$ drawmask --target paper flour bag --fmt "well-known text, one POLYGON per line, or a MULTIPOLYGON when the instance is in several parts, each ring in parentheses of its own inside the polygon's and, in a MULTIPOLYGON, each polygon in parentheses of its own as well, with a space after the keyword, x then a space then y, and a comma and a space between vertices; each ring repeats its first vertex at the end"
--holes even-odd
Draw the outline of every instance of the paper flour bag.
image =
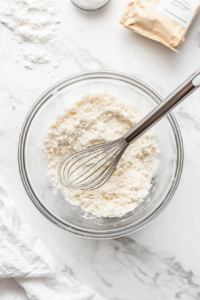
POLYGON ((155 40, 172 49, 176 51, 181 44, 185 41, 185 36, 189 27, 196 16, 200 10, 200 0, 137 0, 129 2, 129 3, 120 21, 120 24, 127 28, 131 29, 135 32, 154 40, 155 40))

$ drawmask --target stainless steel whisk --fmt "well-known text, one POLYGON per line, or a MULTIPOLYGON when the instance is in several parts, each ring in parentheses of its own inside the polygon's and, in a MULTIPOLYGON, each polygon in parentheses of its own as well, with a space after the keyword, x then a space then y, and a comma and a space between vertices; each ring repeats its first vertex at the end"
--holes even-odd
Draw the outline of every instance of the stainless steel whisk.
POLYGON ((178 104, 186 98, 200 86, 200 70, 198 70, 178 88, 153 110, 123 137, 114 141, 95 145, 74 153, 68 156, 62 160, 59 166, 58 172, 61 183, 73 189, 88 190, 94 190, 106 183, 114 171, 127 147, 137 139, 154 125, 178 104))

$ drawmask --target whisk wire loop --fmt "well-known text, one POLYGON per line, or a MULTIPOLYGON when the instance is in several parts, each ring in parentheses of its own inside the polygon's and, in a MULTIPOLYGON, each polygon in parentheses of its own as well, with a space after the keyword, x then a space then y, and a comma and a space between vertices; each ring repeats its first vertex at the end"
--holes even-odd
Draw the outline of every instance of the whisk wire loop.
POLYGON ((93 190, 98 188, 104 184, 110 177, 114 171, 121 157, 128 146, 128 144, 124 138, 121 138, 117 140, 110 142, 98 144, 76 152, 67 156, 67 157, 63 159, 58 168, 58 173, 61 183, 69 187, 74 189, 89 190, 93 190))
MULTIPOLYGON (((114 158, 115 157, 108 157, 106 161, 101 165, 92 173, 82 180, 83 181, 77 182, 78 184, 89 178, 89 177, 93 175, 104 165, 106 165, 106 163, 110 160, 114 158)), ((102 161, 108 156, 112 154, 113 155, 115 155, 118 150, 118 149, 113 153, 115 149, 113 149, 113 150, 105 155, 96 162, 96 166, 97 165, 102 161)), ((79 176, 79 177, 72 181, 72 182, 76 182, 78 179, 82 177, 87 173, 93 168, 94 168, 93 164, 92 163, 90 168, 91 169, 89 169, 79 176)), ((108 151, 106 150, 105 150, 100 153, 101 154, 102 154, 108 151)), ((70 180, 70 177, 75 170, 69 175, 68 179, 69 178, 70 180)), ((89 184, 90 182, 94 182, 92 181, 96 179, 94 179, 91 181, 87 183, 89 184)), ((94 157, 95 159, 96 157, 100 155, 99 154, 94 157)), ((81 167, 79 166, 76 170, 77 170, 81 167)), ((81 165, 82 166, 84 163, 81 165)))

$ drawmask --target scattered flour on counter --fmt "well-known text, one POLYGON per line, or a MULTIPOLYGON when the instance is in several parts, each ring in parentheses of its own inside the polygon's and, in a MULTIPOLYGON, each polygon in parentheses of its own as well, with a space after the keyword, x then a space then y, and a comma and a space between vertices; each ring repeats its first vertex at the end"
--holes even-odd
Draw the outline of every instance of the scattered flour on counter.
POLYGON ((47 130, 44 139, 44 153, 49 169, 49 174, 56 187, 62 191, 66 198, 71 204, 82 207, 85 211, 98 216, 111 217, 119 217, 131 211, 147 196, 152 184, 152 178, 157 169, 158 163, 158 146, 156 143, 153 131, 151 130, 146 133, 134 143, 128 147, 121 159, 115 171, 107 183, 98 189, 93 191, 85 191, 69 189, 68 187, 61 185, 58 176, 58 166, 62 159, 67 155, 96 143, 100 143, 114 140, 122 136, 142 119, 142 114, 138 109, 108 94, 98 94, 86 95, 78 102, 66 107, 56 120, 47 130))
POLYGON ((58 17, 59 8, 58 6, 59 0, 7 0, 0 6, 0 22, 6 26, 11 29, 15 36, 15 40, 16 40, 21 44, 22 42, 22 49, 23 57, 25 57, 25 67, 32 69, 34 64, 47 63, 50 59, 50 54, 47 55, 47 51, 44 46, 45 44, 50 43, 56 38, 57 34, 57 25, 60 21, 58 17))
POLYGON ((36 46, 37 47, 33 46, 22 50, 22 54, 24 58, 25 61, 24 62, 25 67, 29 69, 33 69, 34 64, 44 64, 49 62, 50 60, 50 56, 48 52, 44 49, 40 47, 36 46))

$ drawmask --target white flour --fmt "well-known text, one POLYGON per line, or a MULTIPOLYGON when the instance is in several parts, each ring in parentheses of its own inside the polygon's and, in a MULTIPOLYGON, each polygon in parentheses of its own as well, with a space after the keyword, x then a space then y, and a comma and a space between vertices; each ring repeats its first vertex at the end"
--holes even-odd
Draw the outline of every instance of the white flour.
POLYGON ((25 60, 24 65, 25 67, 29 69, 33 69, 33 64, 38 64, 38 63, 42 64, 46 63, 50 61, 50 56, 48 52, 44 49, 41 47, 37 46, 33 46, 31 47, 26 49, 26 48, 22 50, 22 54, 25 60))
POLYGON ((55 39, 57 35, 57 24, 59 23, 58 12, 58 0, 7 0, 0 6, 0 22, 10 28, 14 34, 16 39, 19 43, 23 43, 22 50, 25 57, 25 66, 31 69, 35 63, 46 63, 49 59, 49 57, 47 61, 47 54, 45 49, 41 46, 55 39), (35 46, 33 48, 29 47, 29 43, 35 46), (25 46, 24 42, 28 42, 25 46), (38 56, 38 51, 40 53, 38 56))
POLYGON ((132 211, 137 205, 141 201, 146 197, 151 187, 151 180, 157 169, 158 161, 158 147, 155 141, 154 135, 151 130, 146 133, 139 139, 134 144, 130 145, 122 157, 115 171, 107 183, 97 190, 89 191, 73 190, 61 185, 58 176, 58 166, 62 159, 67 155, 96 143, 100 143, 114 140, 122 136, 129 130, 138 123, 142 116, 139 110, 126 103, 122 102, 108 94, 98 94, 94 95, 87 95, 78 102, 65 108, 61 115, 58 116, 55 122, 47 131, 44 138, 44 152, 49 168, 49 174, 55 184, 64 194, 67 200, 74 205, 80 206, 86 211, 99 216, 110 217, 121 216, 128 212, 132 211))
POLYGON ((73 0, 74 3, 79 6, 90 9, 96 9, 102 6, 108 2, 108 0, 73 0))

